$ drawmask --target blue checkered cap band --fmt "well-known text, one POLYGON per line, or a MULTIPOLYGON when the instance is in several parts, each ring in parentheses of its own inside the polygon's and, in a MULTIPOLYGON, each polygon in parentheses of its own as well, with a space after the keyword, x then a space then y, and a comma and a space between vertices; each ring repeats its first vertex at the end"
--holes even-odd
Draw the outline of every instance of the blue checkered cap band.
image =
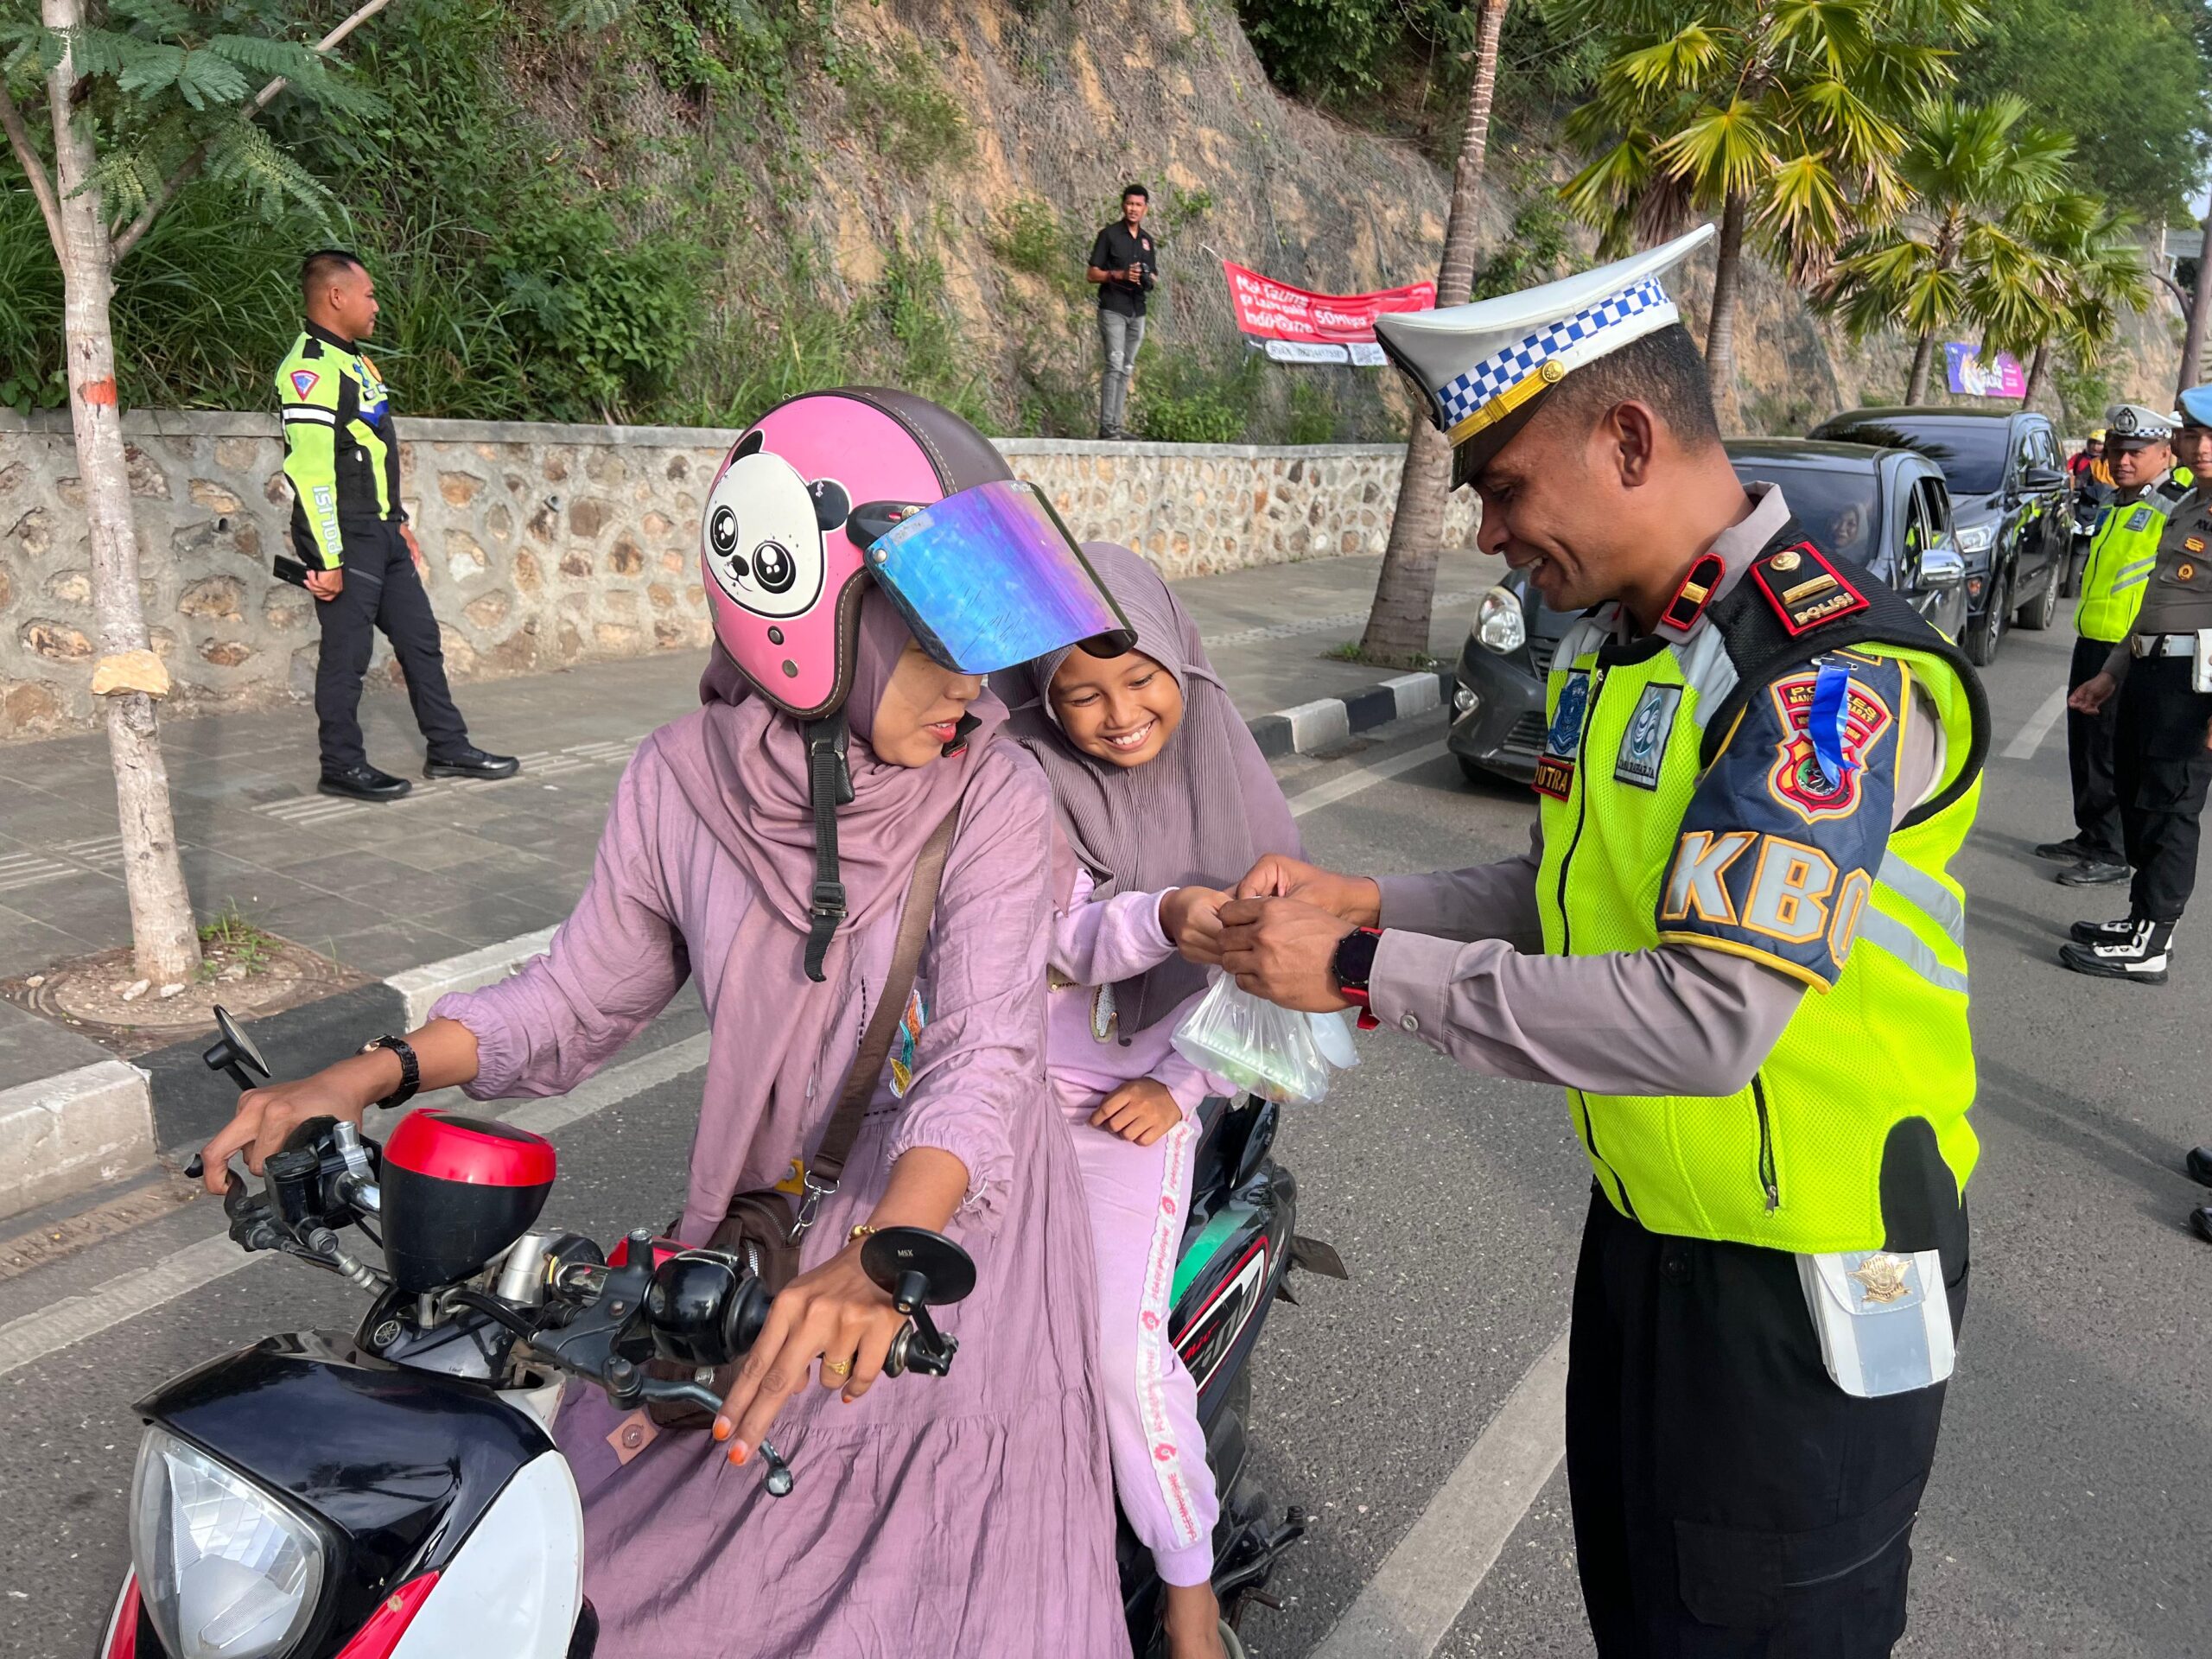
POLYGON ((1670 302, 1657 280, 1647 278, 1567 318, 1555 321, 1518 343, 1489 357, 1438 390, 1444 415, 1444 427, 1447 431, 1535 372, 1542 363, 1641 314, 1670 302))

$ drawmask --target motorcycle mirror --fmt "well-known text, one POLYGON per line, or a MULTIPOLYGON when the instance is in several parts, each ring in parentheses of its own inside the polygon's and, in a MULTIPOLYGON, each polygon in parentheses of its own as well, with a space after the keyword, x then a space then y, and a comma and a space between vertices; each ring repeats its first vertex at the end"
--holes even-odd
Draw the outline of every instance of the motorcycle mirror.
POLYGON ((272 1075, 270 1067, 251 1039, 226 1008, 217 1004, 213 1010, 219 1033, 218 1040, 203 1052, 203 1063, 212 1071, 227 1073, 243 1092, 257 1085, 246 1074, 251 1072, 264 1081, 272 1075))
POLYGON ((917 1307, 955 1304, 973 1292, 976 1275, 973 1261, 960 1245, 939 1234, 919 1228, 895 1227, 880 1230, 865 1240, 860 1262, 873 1282, 890 1294, 900 1313, 912 1314, 917 1307))

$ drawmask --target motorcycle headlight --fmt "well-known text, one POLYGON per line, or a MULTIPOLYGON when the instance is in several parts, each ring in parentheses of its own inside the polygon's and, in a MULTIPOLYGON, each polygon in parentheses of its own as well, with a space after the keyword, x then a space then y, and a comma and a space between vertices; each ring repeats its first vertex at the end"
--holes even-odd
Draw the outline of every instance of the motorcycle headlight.
POLYGON ((292 1649, 315 1612, 325 1569, 325 1548, 315 1527, 246 1478, 160 1428, 150 1427, 142 1443, 133 1480, 130 1541, 143 1599, 166 1650, 177 1659, 264 1659, 292 1649))
POLYGON ((1493 588, 1484 595, 1478 607, 1474 629, 1476 637, 1486 648, 1502 654, 1516 651, 1525 644, 1526 629, 1519 596, 1503 588, 1493 588))
POLYGON ((1995 526, 1987 524, 1958 526, 1955 532, 1957 543, 1962 552, 1969 554, 1986 553, 1992 548, 1995 537, 1995 526))

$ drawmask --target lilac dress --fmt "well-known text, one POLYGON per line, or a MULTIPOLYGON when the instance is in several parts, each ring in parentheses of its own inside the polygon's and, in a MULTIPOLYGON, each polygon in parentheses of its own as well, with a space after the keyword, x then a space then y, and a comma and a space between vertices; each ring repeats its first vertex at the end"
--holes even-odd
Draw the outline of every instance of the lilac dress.
MULTIPOLYGON (((804 1267, 827 1260, 875 1202, 899 1153, 924 1145, 953 1153, 970 1171, 971 1190, 949 1230, 976 1257, 980 1279, 971 1297, 937 1316, 962 1344, 950 1376, 885 1378, 851 1406, 809 1379, 771 1431, 798 1479, 792 1496, 770 1498, 753 1468, 732 1468, 704 1433, 661 1432, 624 1465, 609 1440, 620 1418, 596 1391, 572 1389, 556 1430, 584 1498, 588 1592, 603 1622, 602 1659, 719 1659, 737 1655, 912 1659, 917 1655, 1128 1656, 1114 1560, 1111 1480, 1096 1370, 1093 1271, 1086 1207, 1069 1139, 1046 1084, 1044 1040, 1050 797, 1035 762, 1012 744, 997 743, 970 784, 917 984, 920 1033, 888 1064, 836 1194, 805 1241, 804 1267)), ((647 744, 621 780, 588 888, 547 954, 499 986, 441 999, 433 1014, 466 1024, 478 1039, 480 1071, 467 1092, 480 1098, 561 1094, 593 1075, 695 975, 716 1033, 749 988, 730 946, 757 893, 647 744)), ((896 908, 860 931, 845 961, 840 1015, 814 1065, 808 1150, 818 1141, 893 950, 896 908)), ((747 1183, 773 1181, 798 1147, 757 1146, 747 1154, 747 1183)), ((642 1215, 662 1218, 682 1183, 673 1169, 665 1192, 639 1195, 642 1215)))

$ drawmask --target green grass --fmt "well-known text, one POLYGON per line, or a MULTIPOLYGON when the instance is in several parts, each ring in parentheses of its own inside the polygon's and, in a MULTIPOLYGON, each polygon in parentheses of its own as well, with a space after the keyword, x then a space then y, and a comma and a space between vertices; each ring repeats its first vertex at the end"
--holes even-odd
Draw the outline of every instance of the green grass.
POLYGON ((243 966, 249 976, 265 972, 279 941, 246 919, 233 899, 226 899, 222 909, 197 929, 200 944, 212 959, 202 961, 199 977, 204 981, 214 978, 224 966, 243 966))

